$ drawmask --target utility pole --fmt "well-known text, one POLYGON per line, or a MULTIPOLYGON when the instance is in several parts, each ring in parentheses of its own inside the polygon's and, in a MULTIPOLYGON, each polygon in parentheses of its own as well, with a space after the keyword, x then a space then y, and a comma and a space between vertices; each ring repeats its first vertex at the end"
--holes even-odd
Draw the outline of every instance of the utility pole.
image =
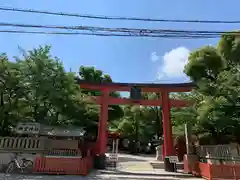
POLYGON ((135 152, 138 153, 139 153, 139 121, 136 117, 136 114, 134 114, 135 128, 136 132, 135 133, 135 152))
POLYGON ((185 132, 186 144, 187 154, 189 155, 193 153, 193 149, 192 145, 193 147, 192 142, 192 131, 191 126, 189 122, 185 123, 185 132))

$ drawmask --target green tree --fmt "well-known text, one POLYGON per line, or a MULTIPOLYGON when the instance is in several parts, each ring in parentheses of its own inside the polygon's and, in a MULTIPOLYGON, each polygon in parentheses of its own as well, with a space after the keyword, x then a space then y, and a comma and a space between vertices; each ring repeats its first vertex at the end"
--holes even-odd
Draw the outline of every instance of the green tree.
POLYGON ((123 135, 124 136, 136 141, 140 140, 143 144, 147 142, 153 138, 153 136, 158 135, 159 137, 163 134, 162 133, 161 113, 159 117, 156 116, 156 110, 157 112, 159 111, 153 108, 138 106, 126 106, 122 109, 124 110, 124 115, 118 122, 118 126, 117 128, 123 135), (159 123, 159 125, 156 124, 159 123), (160 123, 159 121, 160 118, 160 123))
POLYGON ((240 85, 240 73, 239 59, 240 49, 239 38, 234 34, 228 34, 223 35, 217 47, 204 47, 199 50, 193 52, 189 57, 189 61, 185 68, 186 74, 198 85, 197 88, 198 93, 203 97, 201 101, 198 102, 196 108, 199 133, 207 133, 214 142, 217 143, 229 142, 239 135, 235 132, 239 132, 239 119, 236 114, 239 112, 238 104, 240 85))
POLYGON ((26 52, 21 49, 22 55, 21 57, 15 57, 15 61, 9 61, 6 54, 2 54, 0 57, 0 86, 1 104, 0 108, 1 128, 1 135, 8 135, 12 127, 16 125, 17 122, 24 121, 28 121, 39 122, 43 124, 63 126, 64 125, 89 126, 96 123, 99 111, 96 105, 92 104, 87 95, 81 92, 79 87, 76 83, 75 78, 75 74, 71 73, 65 71, 62 64, 58 58, 50 56, 50 46, 40 46, 40 47, 26 52))
MULTIPOLYGON (((101 83, 106 82, 111 83, 113 82, 110 76, 106 74, 105 74, 100 70, 96 69, 95 67, 91 67, 81 66, 79 69, 79 78, 88 82, 101 83)), ((123 116, 123 112, 122 108, 118 105, 110 105, 109 108, 109 121, 112 121, 117 120, 123 116)), ((99 91, 95 91, 87 90, 83 89, 85 90, 82 90, 83 93, 94 96, 100 95, 100 93, 99 91)), ((120 99, 120 94, 117 92, 112 92, 111 91, 110 96, 115 97, 119 97, 120 99)))
POLYGON ((180 136, 184 135, 185 131, 185 124, 189 124, 192 128, 195 132, 195 130, 197 126, 198 125, 196 120, 197 116, 196 107, 201 98, 200 98, 198 93, 193 91, 194 92, 186 93, 175 93, 170 95, 170 96, 172 99, 185 100, 192 102, 193 102, 193 105, 188 107, 176 108, 172 107, 171 110, 171 118, 174 131, 174 133, 176 136, 180 136))
POLYGON ((185 73, 190 77, 192 81, 196 82, 198 86, 198 90, 203 93, 207 95, 213 95, 217 92, 216 82, 215 82, 220 71, 223 69, 224 65, 223 61, 216 48, 211 46, 207 46, 192 52, 189 57, 187 65, 185 67, 185 73))
POLYGON ((24 110, 24 106, 27 102, 23 99, 24 95, 24 86, 20 83, 21 81, 20 70, 18 64, 9 61, 7 56, 6 54, 2 54, 1 56, 0 54, 0 117, 1 123, 0 130, 2 135, 6 135, 9 134, 12 126, 18 119, 19 118, 21 118, 21 114, 24 110))

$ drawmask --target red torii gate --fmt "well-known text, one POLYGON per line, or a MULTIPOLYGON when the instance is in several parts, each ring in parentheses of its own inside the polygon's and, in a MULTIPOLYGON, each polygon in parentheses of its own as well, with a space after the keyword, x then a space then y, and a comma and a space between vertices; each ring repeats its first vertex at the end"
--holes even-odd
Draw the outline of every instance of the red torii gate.
MULTIPOLYGON (((101 112, 100 110, 98 133, 97 144, 97 148, 96 148, 98 156, 97 155, 98 161, 103 165, 105 161, 105 156, 107 144, 107 136, 106 136, 108 116, 108 106, 111 105, 123 105, 123 104, 151 106, 158 106, 162 105, 163 126, 164 144, 164 150, 163 154, 165 157, 164 161, 165 165, 165 170, 171 172, 175 171, 174 164, 170 163, 167 157, 176 155, 174 148, 172 134, 172 126, 170 116, 170 112, 171 106, 176 107, 182 107, 191 106, 192 102, 181 100, 169 99, 169 92, 188 92, 192 90, 195 84, 191 83, 169 84, 157 84, 123 83, 93 83, 87 82, 83 80, 79 80, 78 82, 81 88, 90 90, 101 91, 101 96, 96 96, 93 98, 97 104, 101 105, 101 112), (141 88, 141 92, 153 92, 161 94, 160 98, 156 100, 150 100, 140 99, 140 100, 121 98, 110 97, 109 94, 110 92, 119 91, 126 91, 130 92, 133 87, 141 88)), ((103 169, 106 166, 102 165, 103 169)))

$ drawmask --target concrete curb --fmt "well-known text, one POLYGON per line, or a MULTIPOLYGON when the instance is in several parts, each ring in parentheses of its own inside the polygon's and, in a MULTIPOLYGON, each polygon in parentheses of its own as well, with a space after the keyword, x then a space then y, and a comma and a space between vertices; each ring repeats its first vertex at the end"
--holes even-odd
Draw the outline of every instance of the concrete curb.
POLYGON ((99 170, 100 175, 101 174, 118 175, 126 175, 130 176, 128 175, 139 176, 154 176, 152 177, 156 176, 169 177, 186 178, 192 179, 196 178, 195 179, 197 178, 189 174, 175 173, 167 173, 169 172, 163 173, 159 173, 155 171, 151 172, 140 172, 142 173, 134 172, 127 172, 115 170, 110 171, 112 170, 107 171, 103 170, 99 170))

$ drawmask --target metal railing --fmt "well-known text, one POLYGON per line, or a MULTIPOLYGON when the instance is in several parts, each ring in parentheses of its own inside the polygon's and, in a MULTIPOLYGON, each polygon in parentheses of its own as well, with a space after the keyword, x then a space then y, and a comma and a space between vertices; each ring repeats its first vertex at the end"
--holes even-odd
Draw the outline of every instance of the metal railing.
POLYGON ((34 152, 38 151, 42 151, 46 148, 44 148, 45 143, 45 139, 44 139, 40 137, 28 137, 30 138, 26 137, 0 137, 0 152, 28 152, 32 151, 34 152))
POLYGON ((199 160, 201 162, 211 164, 239 164, 240 166, 240 156, 227 156, 223 157, 200 157, 199 160))

